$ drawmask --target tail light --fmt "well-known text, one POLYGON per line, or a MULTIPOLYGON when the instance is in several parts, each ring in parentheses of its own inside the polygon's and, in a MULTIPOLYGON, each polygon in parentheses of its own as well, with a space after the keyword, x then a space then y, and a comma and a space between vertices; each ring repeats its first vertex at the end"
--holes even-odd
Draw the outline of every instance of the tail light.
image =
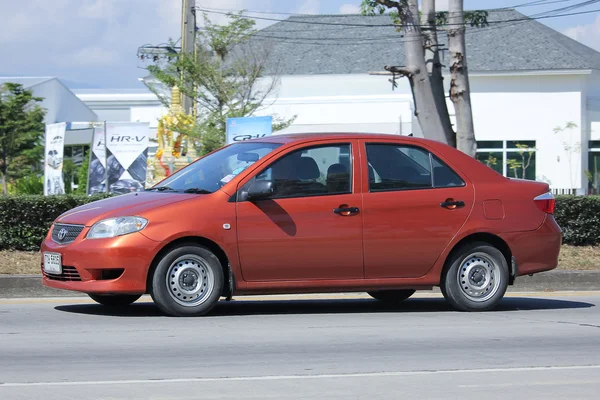
POLYGON ((550 192, 545 193, 534 198, 535 203, 540 210, 548 214, 553 214, 555 209, 555 196, 550 192))

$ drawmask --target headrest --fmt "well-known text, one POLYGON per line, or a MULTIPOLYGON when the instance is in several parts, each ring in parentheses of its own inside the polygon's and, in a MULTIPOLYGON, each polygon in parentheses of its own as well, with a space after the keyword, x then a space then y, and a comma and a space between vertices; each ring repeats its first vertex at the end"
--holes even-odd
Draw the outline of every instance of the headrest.
POLYGON ((297 161, 295 166, 297 169, 297 178, 303 180, 314 179, 318 179, 320 176, 320 171, 316 162, 313 158, 309 157, 300 157, 297 161))
POLYGON ((335 175, 347 174, 348 172, 347 168, 344 165, 337 163, 336 164, 332 164, 328 169, 327 174, 327 179, 335 175))

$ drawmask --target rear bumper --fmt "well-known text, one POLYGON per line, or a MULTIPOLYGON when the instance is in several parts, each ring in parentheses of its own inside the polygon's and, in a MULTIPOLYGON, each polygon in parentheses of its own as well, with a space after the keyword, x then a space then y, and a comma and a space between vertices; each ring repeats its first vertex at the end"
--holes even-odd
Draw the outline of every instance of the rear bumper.
POLYGON ((69 271, 61 276, 57 276, 45 274, 42 267, 42 285, 52 288, 90 293, 123 294, 141 294, 146 292, 146 281, 149 268, 155 255, 159 251, 160 243, 153 241, 138 233, 131 234, 115 238, 91 240, 84 239, 88 229, 87 227, 72 244, 60 245, 54 242, 48 237, 43 243, 41 249, 42 253, 46 251, 60 253, 62 257, 63 271, 69 271), (119 271, 123 272, 115 279, 105 279, 105 271, 119 271))
POLYGON ((554 269, 558 266, 558 258, 562 241, 562 233, 560 228, 552 216, 548 215, 540 227, 533 231, 504 233, 499 235, 509 246, 515 261, 517 268, 517 276, 527 275, 554 269))

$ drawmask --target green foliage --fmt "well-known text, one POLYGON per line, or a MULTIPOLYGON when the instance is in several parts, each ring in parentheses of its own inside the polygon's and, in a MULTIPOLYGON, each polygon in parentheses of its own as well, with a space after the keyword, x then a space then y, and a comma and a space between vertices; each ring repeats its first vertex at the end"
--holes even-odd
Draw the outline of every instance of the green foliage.
POLYGON ((12 187, 12 191, 14 194, 27 195, 43 195, 44 185, 43 181, 43 177, 35 173, 30 174, 16 180, 14 186, 12 187))
POLYGON ((555 217, 563 232, 563 243, 573 245, 599 245, 600 243, 600 212, 600 196, 557 196, 556 203, 555 217))
POLYGON ((52 223, 59 215, 71 209, 84 204, 107 197, 105 194, 91 197, 85 196, 72 196, 68 195, 58 196, 40 196, 28 195, 0 196, 0 250, 19 250, 34 251, 39 250, 41 243, 47 234, 52 223))
POLYGON ((78 187, 74 193, 77 194, 83 194, 83 195, 87 194, 88 177, 88 173, 90 160, 90 149, 84 153, 83 161, 77 172, 77 179, 78 187))
POLYGON ((535 148, 524 144, 516 143, 517 151, 519 155, 520 159, 507 159, 507 165, 508 169, 512 170, 515 178, 526 179, 527 173, 527 169, 530 165, 534 154, 535 148), (521 172, 521 176, 517 176, 519 172, 521 172))
MULTIPOLYGON (((16 179, 39 169, 40 161, 43 157, 43 137, 45 127, 43 121, 45 112, 37 103, 43 100, 42 98, 34 97, 32 91, 24 89, 22 85, 11 83, 6 83, 0 86, 0 177, 4 177, 3 181, 10 183, 16 179)), ((5 194, 8 186, 4 185, 5 194)))
MULTIPOLYGON (((197 33, 196 54, 173 54, 165 66, 154 65, 147 68, 160 84, 148 82, 148 87, 168 106, 171 99, 161 91, 161 87, 171 88, 176 86, 186 95, 196 100, 198 112, 196 127, 182 133, 200 141, 202 147, 200 151, 205 154, 225 144, 227 118, 252 116, 263 104, 268 95, 272 93, 278 83, 277 76, 271 68, 270 59, 270 49, 264 41, 252 40, 251 36, 256 32, 254 21, 239 14, 228 13, 229 24, 223 25, 215 24, 204 14, 205 27, 197 33), (270 67, 269 78, 265 78, 266 67, 270 67)), ((273 129, 290 124, 291 120, 277 120, 273 129)))

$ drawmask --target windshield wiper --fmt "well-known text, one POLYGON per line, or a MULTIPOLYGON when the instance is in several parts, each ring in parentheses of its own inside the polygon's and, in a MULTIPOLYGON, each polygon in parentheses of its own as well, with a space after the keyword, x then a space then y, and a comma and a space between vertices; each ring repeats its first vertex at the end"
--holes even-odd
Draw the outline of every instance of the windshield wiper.
POLYGON ((168 186, 159 186, 161 187, 157 187, 149 189, 147 190, 153 191, 151 190, 162 191, 172 191, 176 190, 168 186))
POLYGON ((190 188, 183 191, 184 193, 203 194, 211 194, 212 192, 208 190, 199 188, 190 188))

